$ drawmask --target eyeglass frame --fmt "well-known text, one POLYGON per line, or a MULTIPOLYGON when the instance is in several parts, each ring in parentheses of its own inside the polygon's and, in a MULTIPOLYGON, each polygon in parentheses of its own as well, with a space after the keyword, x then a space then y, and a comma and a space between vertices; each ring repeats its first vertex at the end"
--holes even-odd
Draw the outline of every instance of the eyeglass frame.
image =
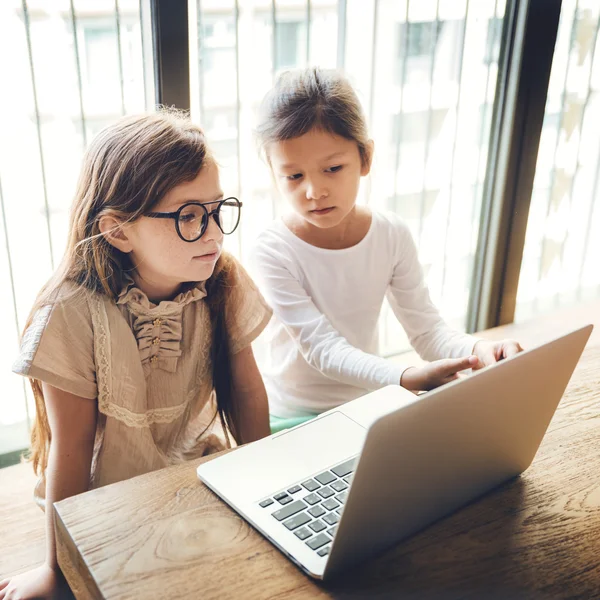
POLYGON ((175 220, 175 228, 178 235, 183 241, 191 243, 200 239, 206 232, 211 216, 223 234, 228 235, 232 234, 237 228, 241 219, 241 210, 243 203, 237 198, 232 196, 219 201, 215 201, 202 203, 193 201, 183 204, 177 211, 171 212, 150 212, 143 215, 152 218, 166 218, 175 220), (196 238, 190 240, 184 237, 181 233, 179 223, 181 212, 187 207, 192 205, 202 207, 206 215, 206 219, 205 224, 196 238), (229 233, 225 233, 218 219, 221 208, 225 203, 232 200, 236 201, 239 210, 237 222, 233 228, 229 233), (218 203, 217 207, 210 212, 205 205, 218 203))

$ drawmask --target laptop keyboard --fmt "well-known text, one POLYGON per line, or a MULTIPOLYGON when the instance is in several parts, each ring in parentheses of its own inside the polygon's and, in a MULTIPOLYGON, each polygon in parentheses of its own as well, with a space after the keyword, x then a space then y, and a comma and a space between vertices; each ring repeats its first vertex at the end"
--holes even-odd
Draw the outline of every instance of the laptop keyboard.
POLYGON ((314 476, 262 500, 258 506, 268 510, 273 517, 320 556, 324 557, 328 555, 337 527, 358 456, 354 457, 314 476))

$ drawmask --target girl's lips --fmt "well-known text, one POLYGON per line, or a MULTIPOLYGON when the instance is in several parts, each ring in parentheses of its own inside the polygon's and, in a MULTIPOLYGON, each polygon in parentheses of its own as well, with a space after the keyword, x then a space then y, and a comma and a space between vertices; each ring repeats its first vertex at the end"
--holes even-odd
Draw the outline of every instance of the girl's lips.
POLYGON ((334 210, 335 207, 329 207, 322 209, 309 211, 313 214, 320 215, 325 215, 329 213, 334 210))
POLYGON ((194 257, 194 260, 198 260, 204 262, 211 262, 217 259, 219 254, 216 250, 214 253, 207 254, 199 256, 194 257))

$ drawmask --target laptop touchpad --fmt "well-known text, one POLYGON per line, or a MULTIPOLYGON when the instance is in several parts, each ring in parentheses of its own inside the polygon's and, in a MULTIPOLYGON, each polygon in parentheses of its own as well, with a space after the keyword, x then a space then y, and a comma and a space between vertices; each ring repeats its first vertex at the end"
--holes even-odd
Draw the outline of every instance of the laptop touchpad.
POLYGON ((330 467, 360 452, 366 436, 366 429, 341 413, 333 412, 296 428, 269 438, 250 444, 204 465, 201 469, 203 479, 221 494, 235 501, 242 491, 245 498, 258 499, 330 467))

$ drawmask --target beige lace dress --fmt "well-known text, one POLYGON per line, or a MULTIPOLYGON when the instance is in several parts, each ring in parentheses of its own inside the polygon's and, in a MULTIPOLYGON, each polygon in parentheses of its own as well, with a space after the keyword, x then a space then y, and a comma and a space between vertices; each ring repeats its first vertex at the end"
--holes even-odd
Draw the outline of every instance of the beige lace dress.
MULTIPOLYGON (((45 382, 70 393, 98 402, 98 420, 89 488, 95 488, 223 449, 235 443, 224 429, 216 416, 216 399, 212 384, 210 350, 212 339, 210 318, 204 283, 197 284, 169 301, 163 301, 156 305, 130 280, 120 294, 116 303, 106 296, 86 291, 73 295, 73 287, 65 286, 54 303, 40 310, 23 337, 20 354, 13 367, 15 373, 45 382)), ((271 316, 271 310, 242 266, 236 261, 233 272, 233 285, 226 290, 226 319, 233 354, 247 347, 266 326, 271 316)), ((45 485, 42 479, 36 488, 36 500, 43 506, 45 485)))

